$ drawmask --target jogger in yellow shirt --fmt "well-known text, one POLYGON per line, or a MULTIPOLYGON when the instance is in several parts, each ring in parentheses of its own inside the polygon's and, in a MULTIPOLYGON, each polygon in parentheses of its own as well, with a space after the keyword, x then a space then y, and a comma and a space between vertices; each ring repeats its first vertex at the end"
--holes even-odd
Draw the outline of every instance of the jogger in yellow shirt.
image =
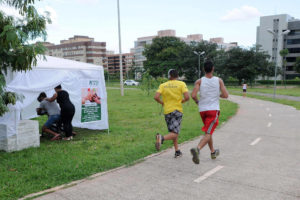
POLYGON ((156 143, 155 145, 157 150, 159 150, 164 140, 173 140, 175 151, 175 159, 183 154, 181 152, 178 148, 178 135, 180 131, 183 112, 182 103, 183 103, 189 100, 189 95, 187 87, 185 83, 177 80, 178 76, 178 72, 174 69, 170 69, 168 73, 169 79, 166 83, 161 84, 155 95, 154 99, 163 106, 164 110, 165 119, 168 129, 169 133, 167 135, 163 136, 157 132, 156 139, 156 143), (162 95, 162 101, 161 97, 162 95))

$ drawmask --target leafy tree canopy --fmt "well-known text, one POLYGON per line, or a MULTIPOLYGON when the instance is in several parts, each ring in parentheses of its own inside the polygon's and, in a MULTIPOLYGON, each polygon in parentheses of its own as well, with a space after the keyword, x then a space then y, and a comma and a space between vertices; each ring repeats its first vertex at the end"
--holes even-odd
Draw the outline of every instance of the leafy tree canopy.
POLYGON ((37 57, 44 54, 45 49, 41 43, 30 44, 31 41, 41 38, 45 40, 46 36, 46 24, 51 22, 49 18, 49 13, 45 16, 39 14, 33 5, 35 1, 33 0, 0 0, 0 4, 5 4, 17 9, 22 17, 20 19, 7 15, 0 10, 0 68, 1 66, 0 75, 0 117, 8 110, 7 105, 10 103, 15 103, 17 94, 5 92, 5 81, 4 76, 8 70, 15 71, 23 71, 30 70, 32 66, 35 66, 37 61, 37 57), (9 98, 5 98, 9 95, 9 98))

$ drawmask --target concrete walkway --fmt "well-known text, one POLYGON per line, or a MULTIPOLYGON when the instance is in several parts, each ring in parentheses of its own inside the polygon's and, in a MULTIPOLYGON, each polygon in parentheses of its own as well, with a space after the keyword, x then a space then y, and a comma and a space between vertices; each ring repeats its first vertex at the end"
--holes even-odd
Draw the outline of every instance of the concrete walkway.
POLYGON ((215 146, 220 148, 221 154, 216 160, 212 160, 207 146, 201 152, 201 162, 199 166, 192 163, 189 149, 197 144, 199 139, 186 143, 180 147, 183 152, 183 157, 177 159, 173 158, 174 151, 171 149, 157 156, 150 158, 143 162, 127 168, 123 168, 93 179, 82 182, 77 185, 42 196, 36 199, 47 200, 70 200, 98 199, 109 200, 184 200, 204 199, 221 200, 251 200, 255 199, 274 200, 300 200, 300 112, 291 107, 255 99, 233 96, 229 99, 240 104, 240 108, 236 116, 230 120, 214 133, 214 140, 215 146))

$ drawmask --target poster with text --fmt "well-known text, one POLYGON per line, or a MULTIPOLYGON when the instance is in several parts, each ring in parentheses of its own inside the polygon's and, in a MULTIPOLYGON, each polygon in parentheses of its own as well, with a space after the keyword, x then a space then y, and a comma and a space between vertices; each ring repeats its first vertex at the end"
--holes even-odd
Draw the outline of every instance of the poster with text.
POLYGON ((81 95, 81 121, 82 123, 89 122, 97 121, 101 120, 101 98, 99 95, 100 88, 99 81, 97 80, 83 80, 82 82, 81 95))

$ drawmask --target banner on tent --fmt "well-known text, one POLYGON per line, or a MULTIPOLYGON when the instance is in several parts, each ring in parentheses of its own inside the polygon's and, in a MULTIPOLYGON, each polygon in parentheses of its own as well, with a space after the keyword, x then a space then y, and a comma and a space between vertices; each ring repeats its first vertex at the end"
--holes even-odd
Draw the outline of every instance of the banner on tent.
POLYGON ((81 122, 83 123, 87 122, 100 121, 101 119, 101 97, 99 96, 100 92, 100 82, 97 80, 88 79, 84 79, 83 81, 82 79, 81 96, 82 100, 81 101, 81 122))

